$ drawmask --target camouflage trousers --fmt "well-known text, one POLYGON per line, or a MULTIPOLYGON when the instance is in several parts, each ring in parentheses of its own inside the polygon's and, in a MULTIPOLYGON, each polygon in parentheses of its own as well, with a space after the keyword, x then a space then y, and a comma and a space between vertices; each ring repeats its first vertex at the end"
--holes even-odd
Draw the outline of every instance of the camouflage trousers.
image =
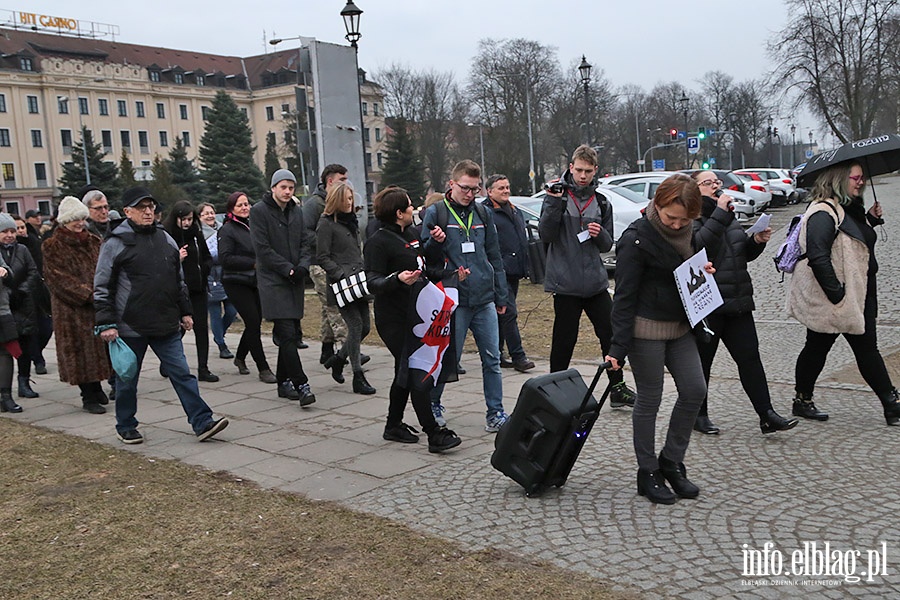
POLYGON ((312 265, 310 268, 310 276, 314 284, 314 288, 322 306, 321 331, 321 341, 324 343, 338 343, 343 344, 347 335, 347 326, 343 319, 337 306, 328 306, 326 294, 327 286, 327 280, 325 272, 319 265, 312 265))

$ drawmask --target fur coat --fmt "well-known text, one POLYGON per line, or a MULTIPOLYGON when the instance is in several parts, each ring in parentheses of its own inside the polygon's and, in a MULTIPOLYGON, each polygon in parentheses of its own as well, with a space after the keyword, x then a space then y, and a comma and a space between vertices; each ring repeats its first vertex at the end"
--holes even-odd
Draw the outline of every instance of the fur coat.
POLYGON ((93 302, 93 280, 101 243, 100 239, 86 231, 82 234, 76 234, 63 227, 57 227, 55 234, 43 243, 45 281, 50 291, 54 330, 60 380, 72 384, 81 384, 105 380, 111 375, 111 368, 105 343, 93 333, 95 314, 93 302))

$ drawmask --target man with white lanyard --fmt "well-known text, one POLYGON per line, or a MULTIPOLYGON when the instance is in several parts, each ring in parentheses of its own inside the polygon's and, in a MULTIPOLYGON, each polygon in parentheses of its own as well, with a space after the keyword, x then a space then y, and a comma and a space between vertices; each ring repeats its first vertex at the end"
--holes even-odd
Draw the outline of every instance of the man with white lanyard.
MULTIPOLYGON (((559 183, 548 188, 543 203, 539 225, 540 238, 547 246, 547 259, 544 285, 545 290, 553 294, 555 316, 550 357, 551 373, 568 369, 577 340, 581 314, 586 313, 592 324, 604 357, 610 347, 612 332, 610 321, 612 301, 608 291, 609 283, 601 254, 609 251, 613 244, 613 219, 612 208, 604 197, 596 192, 595 176, 598 170, 598 157, 593 148, 583 144, 575 150, 569 167, 559 183)), ((621 370, 608 370, 608 374, 613 385, 609 402, 613 407, 634 406, 634 392, 626 386, 621 370)))
MULTIPOLYGON (((460 359, 467 330, 472 330, 482 363, 483 388, 487 406, 485 431, 496 433, 508 418, 503 408, 502 378, 500 366, 498 315, 506 312, 508 292, 503 264, 492 213, 474 200, 481 188, 481 171, 479 166, 471 160, 464 160, 454 166, 449 184, 450 188, 443 201, 431 205, 425 212, 422 229, 426 252, 436 244, 440 247, 451 269, 465 268, 468 274, 465 280, 459 283, 459 305, 454 314, 456 358, 460 359)), ((446 424, 443 407, 440 402, 444 384, 439 384, 432 395, 433 411, 439 426, 446 424)))

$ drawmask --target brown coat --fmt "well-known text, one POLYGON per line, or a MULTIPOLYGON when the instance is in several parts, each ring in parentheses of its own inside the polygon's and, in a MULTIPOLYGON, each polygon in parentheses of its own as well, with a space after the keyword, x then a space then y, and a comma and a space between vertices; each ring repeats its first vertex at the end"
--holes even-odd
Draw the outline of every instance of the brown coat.
POLYGON ((95 313, 93 303, 93 280, 101 243, 99 238, 86 232, 81 236, 59 226, 53 235, 43 243, 44 265, 44 276, 51 295, 52 313, 60 380, 72 384, 81 384, 105 380, 112 374, 106 346, 99 337, 94 335, 95 313))
POLYGON ((832 246, 831 257, 836 276, 845 285, 845 297, 837 304, 831 304, 815 277, 807 259, 799 261, 792 276, 787 301, 788 313, 812 331, 823 333, 844 333, 862 335, 865 329, 864 311, 867 288, 867 273, 869 261, 869 252, 865 243, 850 236, 838 227, 845 217, 844 208, 831 198, 820 203, 811 203, 801 226, 799 241, 802 253, 806 254, 806 224, 811 214, 824 211, 833 216, 837 212, 837 233, 832 246), (832 208, 825 206, 826 201, 832 208))

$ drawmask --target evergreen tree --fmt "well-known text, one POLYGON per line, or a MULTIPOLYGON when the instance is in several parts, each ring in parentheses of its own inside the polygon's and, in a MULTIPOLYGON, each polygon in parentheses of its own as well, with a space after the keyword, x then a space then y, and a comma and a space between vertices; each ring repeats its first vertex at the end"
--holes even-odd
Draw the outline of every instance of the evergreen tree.
MULTIPOLYGON (((181 137, 177 136, 173 147, 166 162, 171 176, 172 183, 180 187, 194 205, 208 200, 208 189, 194 165, 193 160, 189 159, 181 137)), ((217 197, 212 200, 222 200, 217 197)))
POLYGON ((393 131, 387 143, 386 156, 381 178, 382 186, 396 185, 406 189, 411 199, 416 206, 421 205, 426 191, 426 185, 424 179, 424 171, 421 160, 416 151, 405 119, 397 118, 392 125, 393 131))
POLYGON ((103 160, 104 155, 100 144, 94 144, 91 133, 86 127, 82 132, 85 143, 79 141, 73 144, 71 158, 71 162, 62 164, 62 175, 59 180, 60 193, 64 196, 70 195, 80 197, 79 192, 87 183, 84 166, 85 146, 91 178, 91 184, 103 191, 109 200, 119 199, 122 190, 116 164, 103 160))
POLYGON ((120 155, 119 166, 120 179, 123 191, 137 185, 135 171, 132 163, 124 147, 120 155))
POLYGON ((251 144, 251 134, 247 118, 239 109, 233 99, 225 92, 220 90, 214 98, 200 146, 199 155, 202 171, 201 175, 217 205, 221 207, 230 193, 241 190, 254 200, 259 199, 267 189, 263 179, 263 174, 253 159, 254 148, 251 144))
POLYGON ((173 183, 172 175, 169 169, 168 162, 156 154, 151 168, 152 180, 148 186, 149 189, 154 198, 161 204, 164 211, 171 207, 175 202, 188 199, 185 191, 181 188, 173 183))
POLYGON ((273 174, 282 167, 281 166, 276 150, 274 135, 268 135, 267 139, 265 157, 265 181, 270 181, 273 174))

